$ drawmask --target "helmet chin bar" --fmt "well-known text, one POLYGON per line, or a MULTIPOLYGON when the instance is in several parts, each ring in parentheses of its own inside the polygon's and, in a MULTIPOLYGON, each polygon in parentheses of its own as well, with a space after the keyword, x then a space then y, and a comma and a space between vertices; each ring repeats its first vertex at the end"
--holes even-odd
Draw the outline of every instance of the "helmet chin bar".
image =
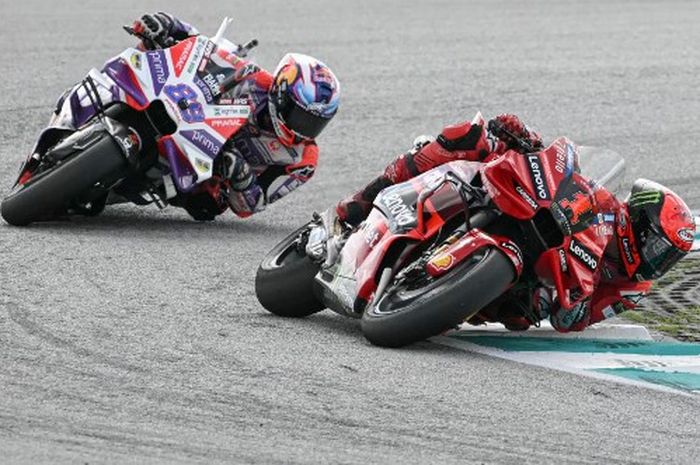
POLYGON ((296 140, 299 136, 286 126, 282 120, 279 117, 277 113, 277 108, 272 99, 269 99, 268 106, 273 129, 277 137, 282 144, 286 146, 291 146, 295 144, 296 140))

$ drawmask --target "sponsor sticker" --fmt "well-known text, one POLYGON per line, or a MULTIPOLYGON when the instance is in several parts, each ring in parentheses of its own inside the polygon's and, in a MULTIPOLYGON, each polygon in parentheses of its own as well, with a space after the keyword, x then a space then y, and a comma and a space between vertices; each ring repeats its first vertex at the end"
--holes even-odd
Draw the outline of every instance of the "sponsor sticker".
POLYGON ((190 142, 202 152, 208 155, 212 158, 216 157, 222 148, 222 144, 215 138, 207 132, 203 130, 185 130, 180 132, 181 135, 190 142))
POLYGON ((586 247, 577 240, 572 238, 568 249, 571 254, 592 271, 596 270, 598 266, 598 258, 586 247))
POLYGON ((208 161, 198 158, 196 158, 194 164, 196 169, 201 173, 208 173, 211 168, 211 163, 208 161))
POLYGON ((558 252, 560 264, 561 271, 564 273, 568 273, 568 264, 566 256, 566 252, 562 249, 559 249, 558 252))
POLYGON ((678 238, 679 237, 682 241, 693 244, 695 236, 695 231, 689 228, 682 228, 677 231, 678 238))
POLYGON ((178 78, 181 75, 193 49, 194 45, 194 40, 185 40, 176 46, 169 49, 173 60, 175 73, 178 78))
POLYGON ((393 217, 397 225, 404 226, 415 224, 416 219, 413 210, 405 204, 404 199, 397 193, 390 193, 382 197, 382 202, 388 211, 393 217))
POLYGON ((516 185, 515 189, 518 194, 528 203, 533 210, 538 210, 539 206, 535 200, 520 186, 516 185))
POLYGON ((131 55, 130 60, 131 65, 136 69, 140 71, 141 69, 142 71, 142 62, 141 53, 136 52, 131 55))
POLYGON ((632 247, 630 243, 629 238, 625 237, 621 238, 621 243, 623 248, 623 252, 626 260, 628 264, 632 265, 635 264, 635 261, 633 253, 631 249, 632 247))
POLYGON ((519 247, 513 243, 508 241, 504 241, 500 243, 502 248, 506 249, 511 252, 515 257, 518 263, 515 265, 520 266, 523 264, 523 259, 521 251, 519 247))
POLYGON ((537 197, 542 200, 551 200, 551 195, 545 179, 545 174, 540 160, 538 154, 531 154, 527 156, 527 160, 529 167, 532 180, 537 197))
POLYGON ((455 260, 453 256, 448 253, 444 253, 434 258, 428 263, 432 266, 437 270, 442 271, 447 270, 453 265, 455 260))
POLYGON ((225 106, 218 106, 212 107, 213 109, 214 117, 239 118, 248 118, 250 114, 250 107, 247 105, 229 105, 225 106))
POLYGON ((170 74, 168 69, 168 65, 166 60, 165 53, 161 50, 156 51, 151 51, 147 52, 147 59, 153 84, 155 94, 159 95, 164 86, 168 80, 170 74))

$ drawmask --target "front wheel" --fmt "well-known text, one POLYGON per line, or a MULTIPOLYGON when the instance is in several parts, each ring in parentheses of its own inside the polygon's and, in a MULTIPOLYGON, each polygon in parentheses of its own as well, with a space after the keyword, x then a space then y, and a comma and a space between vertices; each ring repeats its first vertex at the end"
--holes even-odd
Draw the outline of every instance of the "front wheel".
POLYGON ((105 133, 99 141, 46 171, 36 175, 23 185, 19 186, 2 201, 1 210, 2 217, 11 225, 24 226, 33 222, 52 218, 56 213, 64 210, 72 202, 88 191, 99 182, 120 177, 126 174, 127 163, 120 148, 110 135, 105 133))
POLYGON ((515 279, 515 271, 511 261, 499 250, 486 247, 448 273, 433 280, 427 280, 423 283, 399 283, 390 288, 377 303, 366 310, 362 318, 362 332, 372 344, 388 347, 400 347, 438 335, 460 324, 506 291, 515 279))
POLYGON ((323 310, 325 306, 316 298, 313 290, 314 278, 320 269, 320 265, 312 261, 300 248, 298 240, 309 227, 308 223, 297 230, 284 239, 267 254, 258 268, 255 283, 256 296, 263 307, 270 312, 280 316, 301 318, 323 310))

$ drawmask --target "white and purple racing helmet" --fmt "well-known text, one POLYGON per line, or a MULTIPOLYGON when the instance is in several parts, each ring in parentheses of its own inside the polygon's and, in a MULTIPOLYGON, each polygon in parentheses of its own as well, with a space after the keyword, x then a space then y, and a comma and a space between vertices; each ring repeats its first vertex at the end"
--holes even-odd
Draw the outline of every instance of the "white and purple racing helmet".
POLYGON ((269 102, 270 113, 274 129, 281 142, 289 146, 303 141, 315 139, 322 131, 338 110, 340 85, 332 71, 321 61, 303 54, 289 53, 281 60, 274 73, 269 102))

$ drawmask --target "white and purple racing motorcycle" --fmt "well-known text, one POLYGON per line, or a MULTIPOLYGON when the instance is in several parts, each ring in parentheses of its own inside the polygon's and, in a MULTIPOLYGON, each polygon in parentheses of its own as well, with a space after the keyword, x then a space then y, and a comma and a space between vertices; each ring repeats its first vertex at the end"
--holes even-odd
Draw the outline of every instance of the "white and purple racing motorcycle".
POLYGON ((3 201, 1 208, 2 217, 10 224, 21 226, 37 221, 50 220, 73 214, 97 215, 110 203, 131 202, 141 205, 154 203, 162 208, 181 193, 189 193, 199 185, 215 176, 221 165, 219 154, 227 140, 247 123, 252 108, 248 99, 223 99, 224 92, 234 86, 245 70, 241 60, 258 42, 254 40, 244 45, 234 44, 223 37, 230 22, 226 17, 214 38, 201 36, 191 37, 170 47, 149 51, 130 48, 107 62, 101 70, 92 69, 87 77, 63 96, 48 127, 43 130, 33 151, 23 164, 13 189, 3 201))

